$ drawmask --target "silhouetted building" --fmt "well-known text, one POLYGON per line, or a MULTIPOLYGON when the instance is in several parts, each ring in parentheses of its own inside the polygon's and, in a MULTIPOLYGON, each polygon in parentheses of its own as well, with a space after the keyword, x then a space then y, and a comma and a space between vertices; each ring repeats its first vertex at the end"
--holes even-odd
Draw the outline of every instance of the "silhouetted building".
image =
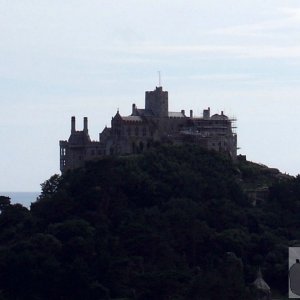
POLYGON ((108 155, 122 155, 140 153, 148 149, 156 142, 166 143, 181 144, 187 142, 191 142, 205 148, 225 153, 235 160, 237 153, 237 137, 233 130, 233 124, 234 120, 229 118, 222 112, 219 114, 210 115, 210 108, 203 110, 203 116, 194 116, 192 109, 187 117, 184 110, 180 112, 170 112, 168 109, 168 91, 163 91, 162 87, 156 87, 155 91, 147 91, 145 95, 145 108, 139 109, 134 103, 132 106, 132 112, 130 116, 121 116, 118 110, 111 122, 111 128, 105 127, 100 134, 99 141, 91 141, 88 132, 88 121, 86 117, 84 119, 84 127, 82 131, 76 131, 75 116, 71 120, 71 134, 68 141, 60 141, 60 169, 62 173, 69 169, 73 169, 82 166, 85 161, 108 155))

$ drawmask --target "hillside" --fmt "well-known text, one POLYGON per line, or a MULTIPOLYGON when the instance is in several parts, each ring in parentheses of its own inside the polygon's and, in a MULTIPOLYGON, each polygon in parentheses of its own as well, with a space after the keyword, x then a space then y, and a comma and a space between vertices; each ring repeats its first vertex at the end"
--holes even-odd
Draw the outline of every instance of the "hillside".
POLYGON ((162 146, 140 155, 124 157, 109 157, 89 163, 83 168, 66 173, 63 177, 55 175, 42 184, 42 192, 37 202, 28 210, 20 205, 11 205, 5 197, 0 198, 0 244, 0 299, 167 299, 251 299, 251 284, 256 277, 256 271, 260 265, 265 278, 273 290, 282 294, 287 292, 287 269, 288 247, 300 239, 298 215, 300 208, 300 178, 284 176, 275 170, 242 160, 233 163, 221 155, 188 146, 162 146), (269 191, 253 206, 253 191, 263 187, 269 191))

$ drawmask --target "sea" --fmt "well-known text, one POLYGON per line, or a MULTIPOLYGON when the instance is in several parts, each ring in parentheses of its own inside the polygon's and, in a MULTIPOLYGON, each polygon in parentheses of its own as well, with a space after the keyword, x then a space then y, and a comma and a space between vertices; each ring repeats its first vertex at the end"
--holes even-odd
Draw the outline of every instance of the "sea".
POLYGON ((37 198, 40 194, 40 192, 0 192, 0 196, 6 196, 10 198, 11 200, 11 204, 15 204, 17 203, 21 204, 25 207, 30 208, 31 203, 36 201, 37 198))

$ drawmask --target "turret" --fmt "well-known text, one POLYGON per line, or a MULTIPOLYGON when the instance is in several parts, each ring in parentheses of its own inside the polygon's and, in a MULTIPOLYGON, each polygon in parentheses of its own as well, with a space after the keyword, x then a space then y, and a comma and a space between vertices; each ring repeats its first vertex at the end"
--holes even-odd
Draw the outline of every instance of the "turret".
POLYGON ((209 119, 210 117, 210 107, 208 107, 208 109, 203 110, 203 118, 205 119, 209 119))

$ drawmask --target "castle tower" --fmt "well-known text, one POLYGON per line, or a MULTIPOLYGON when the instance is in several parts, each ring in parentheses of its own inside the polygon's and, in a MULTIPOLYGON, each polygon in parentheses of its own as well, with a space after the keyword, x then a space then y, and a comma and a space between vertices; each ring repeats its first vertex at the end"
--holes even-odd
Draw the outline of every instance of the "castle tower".
POLYGON ((153 91, 146 91, 145 96, 145 109, 153 112, 154 116, 161 117, 168 117, 168 92, 162 90, 162 87, 155 87, 157 88, 153 91))

